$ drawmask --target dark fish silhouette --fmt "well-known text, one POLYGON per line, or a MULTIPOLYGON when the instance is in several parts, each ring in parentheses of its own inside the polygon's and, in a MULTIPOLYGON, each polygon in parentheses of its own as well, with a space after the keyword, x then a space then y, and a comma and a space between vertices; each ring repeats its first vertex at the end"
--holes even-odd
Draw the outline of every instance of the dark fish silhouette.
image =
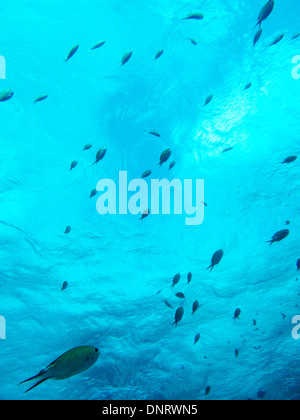
POLYGON ((199 341, 201 337, 200 334, 201 333, 197 333, 194 340, 194 344, 197 344, 199 341))
POLYGON ((197 46, 198 44, 196 40, 191 38, 188 38, 188 40, 190 40, 193 45, 197 46))
POLYGON ((88 150, 92 148, 92 144, 86 144, 83 149, 83 151, 84 151, 88 150))
POLYGON ((163 163, 167 162, 170 157, 172 153, 170 149, 167 149, 163 152, 162 153, 160 157, 160 163, 159 161, 158 165, 160 168, 163 164, 163 163))
POLYGON ((257 397, 260 399, 262 399, 266 396, 267 392, 265 391, 260 391, 257 393, 257 397))
POLYGON ((209 385, 207 388, 206 386, 205 395, 206 396, 208 396, 209 395, 211 391, 211 387, 209 385))
POLYGON ((149 209, 146 209, 142 214, 141 218, 138 220, 142 221, 150 215, 151 213, 149 209))
POLYGON ((185 296, 182 292, 178 292, 178 294, 177 292, 175 296, 181 299, 185 299, 185 296))
POLYGON ((192 280, 192 273, 190 273, 192 272, 188 273, 188 285, 192 280))
POLYGON ((78 161, 73 161, 71 164, 70 170, 72 171, 78 164, 78 161))
POLYGON ((95 50, 99 48, 100 48, 105 45, 106 41, 102 41, 98 43, 90 49, 95 50))
POLYGON ((270 45, 271 46, 278 44, 284 37, 284 34, 281 34, 275 38, 270 45))
POLYGON ((122 64, 120 65, 124 66, 131 58, 133 54, 133 52, 131 51, 126 52, 123 56, 122 60, 122 64))
POLYGON ((149 130, 151 131, 147 131, 147 133, 156 137, 160 138, 161 136, 159 133, 153 130, 149 130))
POLYGON ((71 226, 67 226, 65 230, 65 234, 69 234, 71 231, 71 226))
POLYGON ((195 12, 197 13, 192 13, 188 15, 184 18, 182 20, 201 20, 205 17, 204 16, 202 13, 199 13, 195 12))
POLYGON ((211 264, 207 269, 211 269, 211 271, 213 270, 215 266, 219 264, 222 259, 224 254, 223 250, 219 250, 213 255, 212 259, 211 264))
POLYGON ((14 96, 14 92, 10 89, 9 89, 2 91, 0 94, 0 102, 5 102, 9 100, 14 96))
POLYGON ((260 28, 255 35, 253 42, 253 47, 255 47, 255 46, 261 37, 262 33, 262 28, 260 28))
POLYGON ((68 287, 68 283, 69 282, 65 281, 62 286, 62 291, 66 290, 68 287))
POLYGON ((300 268, 300 259, 298 259, 297 262, 297 269, 299 272, 300 268))
POLYGON ((192 311, 192 315, 196 313, 195 312, 199 309, 199 305, 200 306, 198 301, 195 301, 193 304, 192 311))
POLYGON ((239 350, 236 349, 235 352, 235 356, 238 357, 239 355, 239 350))
POLYGON ((270 247, 273 243, 278 242, 279 242, 285 239, 289 234, 290 233, 288 229, 285 229, 278 232, 273 236, 271 240, 266 242, 266 243, 270 243, 270 247))
POLYGON ((163 54, 164 52, 164 50, 161 50, 157 52, 155 56, 155 60, 159 59, 163 54))
POLYGON ((238 308, 235 312, 234 315, 233 319, 238 319, 240 317, 241 313, 241 309, 238 308))
POLYGON ((79 45, 77 45, 73 47, 68 55, 68 57, 63 61, 65 62, 69 61, 75 54, 78 50, 79 49, 79 45))
POLYGON ((215 95, 211 94, 206 98, 204 105, 202 106, 207 106, 212 100, 214 96, 215 95))
POLYGON ((174 308, 173 307, 167 300, 164 300, 164 302, 166 305, 167 306, 170 308, 174 308))
POLYGON ((185 308, 182 307, 178 308, 175 314, 175 323, 174 321, 173 325, 177 326, 180 321, 182 320, 184 313, 184 309, 185 308))
POLYGON ((172 161, 169 166, 169 170, 170 170, 176 165, 176 161, 172 161))
POLYGON ((222 152, 223 153, 229 152, 229 151, 233 150, 233 147, 229 147, 225 148, 222 152))
POLYGON ((293 40, 297 39, 300 35, 300 33, 295 33, 291 38, 291 40, 293 40))
POLYGON ((251 88, 252 87, 252 83, 248 83, 248 85, 247 83, 244 89, 245 90, 247 90, 251 88))
POLYGON ((145 171, 142 175, 141 178, 145 178, 149 177, 152 173, 152 171, 150 170, 145 171))
POLYGON ((293 162, 297 160, 297 156, 291 156, 287 158, 281 163, 285 164, 288 164, 293 162))
POLYGON ((48 97, 48 95, 43 95, 39 96, 39 97, 35 99, 34 104, 35 104, 42 101, 46 100, 48 97))
POLYGON ((179 283, 181 276, 179 273, 175 275, 173 279, 173 283, 171 287, 174 288, 176 284, 177 285, 179 283))
POLYGON ((264 6, 260 12, 260 13, 258 17, 258 21, 256 25, 254 26, 258 26, 260 27, 262 22, 268 18, 272 12, 274 7, 274 0, 269 0, 264 6))
POLYGON ((100 149, 99 149, 96 155, 96 159, 94 163, 92 164, 94 165, 99 163, 105 156, 107 151, 105 147, 104 147, 100 149))
POLYGON ((91 191, 90 198, 92 198, 97 195, 97 191, 98 190, 94 189, 91 191))

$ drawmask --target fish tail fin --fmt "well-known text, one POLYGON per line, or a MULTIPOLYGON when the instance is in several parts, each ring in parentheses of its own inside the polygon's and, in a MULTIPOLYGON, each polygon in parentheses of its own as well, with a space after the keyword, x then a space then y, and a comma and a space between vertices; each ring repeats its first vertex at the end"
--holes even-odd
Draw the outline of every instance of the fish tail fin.
POLYGON ((25 393, 26 393, 33 389, 50 378, 47 374, 46 376, 47 371, 41 371, 39 374, 21 382, 19 385, 29 382, 36 379, 37 381, 36 383, 24 392, 25 393))
POLYGON ((210 268, 212 272, 213 268, 213 265, 210 265, 207 269, 208 271, 210 268))
POLYGON ((174 324, 176 328, 177 326, 177 322, 175 321, 172 326, 173 328, 174 324))
POLYGON ((159 162, 157 166, 157 167, 161 167, 162 166, 162 162, 159 162))
POLYGON ((259 20, 254 27, 253 29, 255 29, 258 25, 260 29, 261 27, 261 23, 259 20))
POLYGON ((270 243, 270 246, 275 242, 272 240, 268 241, 266 241, 266 243, 270 243))

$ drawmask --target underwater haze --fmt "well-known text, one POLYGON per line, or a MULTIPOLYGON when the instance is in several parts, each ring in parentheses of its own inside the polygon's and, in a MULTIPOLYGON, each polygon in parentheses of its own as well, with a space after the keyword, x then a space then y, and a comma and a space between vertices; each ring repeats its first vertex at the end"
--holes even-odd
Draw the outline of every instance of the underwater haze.
POLYGON ((262 24, 262 34, 254 49, 253 39, 259 28, 253 28, 266 1, 218 0, 189 1, 179 0, 63 0, 11 0, 1 5, 1 54, 6 60, 6 79, 0 80, 0 91, 13 90, 14 96, 0 104, 1 140, 0 167, 0 314, 6 320, 6 339, 0 340, 0 399, 130 400, 134 399, 175 400, 210 399, 300 399, 299 341, 292 338, 292 318, 300 313, 296 263, 300 255, 300 199, 299 159, 282 165, 286 158, 299 155, 299 107, 300 81, 293 78, 293 57, 300 54, 300 38, 291 39, 300 29, 300 6, 296 0, 275 0, 274 10, 262 24), (128 171, 128 179, 138 178, 150 168, 154 179, 204 179, 206 204, 203 225, 185 226, 185 215, 150 215, 142 222, 137 215, 100 215, 96 210, 97 197, 89 198, 101 178, 118 180, 119 171, 128 171), (95 346, 102 352, 96 364, 81 374, 62 381, 47 381, 24 395, 29 386, 17 384, 39 372, 65 352, 77 346, 95 346), (213 271, 207 269, 216 250, 224 250, 223 258, 213 271), (283 229, 289 229, 289 236, 269 246, 266 242, 283 229), (170 161, 157 168, 161 153, 169 147, 172 152, 170 161), (182 306, 185 314, 177 327, 173 326, 175 311, 182 306), (93 165, 97 151, 105 146, 108 153, 97 165, 93 165), (204 19, 182 19, 195 11, 203 13, 204 19), (69 61, 64 62, 72 48, 80 45, 69 61), (122 58, 130 50, 133 54, 122 67, 122 58), (182 274, 179 283, 171 287, 176 273, 182 274), (197 299, 200 307, 192 316, 192 305, 197 299), (270 46, 279 34, 285 35, 276 45, 270 46), (97 49, 90 49, 102 40, 107 42, 97 49), (75 161, 79 164, 70 172, 70 164, 75 161), (189 271, 194 275, 189 285, 187 278, 189 271), (175 167, 169 171, 171 160, 177 161, 175 167), (211 102, 203 107, 209 95, 213 95, 211 102), (179 292, 185 294, 185 300, 174 295, 179 292), (155 61, 156 53, 161 50, 165 52, 155 61), (93 144, 91 149, 83 151, 85 144, 93 144), (34 104, 41 95, 48 97, 34 104), (161 137, 148 134, 152 129, 161 137), (198 333, 201 340, 193 344, 198 333), (234 319, 237 308, 242 312, 234 319))

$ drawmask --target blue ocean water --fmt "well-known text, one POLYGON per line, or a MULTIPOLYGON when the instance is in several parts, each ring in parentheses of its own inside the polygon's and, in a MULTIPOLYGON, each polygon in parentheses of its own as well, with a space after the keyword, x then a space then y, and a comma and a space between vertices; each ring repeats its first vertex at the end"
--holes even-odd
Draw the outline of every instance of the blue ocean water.
POLYGON ((300 52, 300 39, 290 39, 299 30, 299 4, 293 0, 276 0, 273 13, 262 25, 264 34, 253 49, 254 25, 265 1, 215 0, 197 2, 179 0, 125 1, 83 0, 63 1, 11 0, 1 5, 1 55, 5 57, 7 69, 6 80, 0 80, 1 90, 12 89, 15 93, 11 100, 1 103, 0 206, 0 314, 6 318, 6 340, 0 340, 1 373, 0 378, 0 399, 256 399, 258 391, 265 391, 268 399, 300 399, 299 342, 292 338, 292 318, 300 313, 296 263, 299 257, 299 161, 282 166, 284 158, 299 154, 299 103, 300 81, 292 78, 292 58, 300 52), (153 169, 154 178, 205 179, 205 222, 199 226, 185 226, 183 216, 150 216, 142 223, 133 215, 100 216, 96 210, 96 200, 88 197, 101 178, 117 179, 120 171, 128 171, 129 179, 138 178, 146 169, 153 169), (65 381, 48 381, 25 395, 26 386, 18 386, 19 382, 37 373, 67 350, 80 345, 95 345, 102 351, 98 363, 88 371, 65 381), (166 166, 157 169, 160 153, 168 147, 177 163, 171 173, 166 166), (173 293, 185 293, 185 314, 177 328, 172 327, 175 311, 182 303, 173 293), (269 247, 266 243, 276 232, 287 228, 291 231, 287 239, 269 247), (214 252, 223 248, 224 258, 211 273, 206 269, 214 252), (107 146, 107 154, 101 163, 91 167, 98 149, 107 146), (204 13, 204 20, 179 20, 195 10, 204 13), (132 59, 124 66, 120 66, 123 53, 133 50, 132 59), (173 291, 170 286, 175 273, 182 273, 180 282, 173 291), (79 44, 79 50, 67 63, 63 63, 72 47, 79 44), (285 33, 284 39, 273 47, 268 46, 279 33, 285 33), (202 306, 192 317, 192 305, 196 299, 202 306), (32 105, 36 97, 49 94, 48 100, 32 105), (107 41, 100 49, 91 51, 91 47, 101 40, 107 41), (162 134, 159 139, 144 132, 153 129, 162 134), (202 106, 209 93, 215 96, 207 107, 202 106), (240 319, 232 320, 237 307, 242 311, 240 319), (165 52, 157 61, 153 58, 161 48, 165 52), (80 162, 73 171, 68 170, 73 160, 80 162), (85 143, 94 144, 92 149, 82 152, 85 143), (70 286, 63 293, 60 288, 66 280, 70 286), (67 225, 73 227, 70 235, 63 234, 67 225), (201 333, 201 340, 194 346, 194 336, 201 333), (193 272, 192 283, 187 284, 188 272, 193 272), (212 387, 210 394, 204 397, 206 386, 212 387), (244 92, 244 86, 250 81, 252 88, 244 92), (221 153, 227 147, 234 147, 229 153, 221 153), (196 39, 196 47, 187 38, 196 39), (168 309, 165 299, 174 307, 168 309))

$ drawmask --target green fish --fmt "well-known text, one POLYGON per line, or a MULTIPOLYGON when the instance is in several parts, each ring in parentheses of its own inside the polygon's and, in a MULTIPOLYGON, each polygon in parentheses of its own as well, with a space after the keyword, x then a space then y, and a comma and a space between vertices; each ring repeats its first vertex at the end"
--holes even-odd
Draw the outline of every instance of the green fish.
POLYGON ((97 361, 100 355, 100 352, 97 348, 89 346, 83 346, 79 347, 76 347, 65 353, 44 369, 37 375, 22 382, 19 384, 22 384, 32 380, 38 381, 30 388, 24 393, 26 393, 39 385, 49 379, 62 380, 70 378, 87 370, 93 366, 97 361))
POLYGON ((7 101, 13 97, 14 93, 12 90, 8 89, 9 90, 5 90, 0 93, 0 102, 3 102, 7 101))
POLYGON ((45 100, 48 98, 48 95, 43 95, 39 96, 39 97, 35 99, 34 104, 45 100))
POLYGON ((105 45, 106 41, 102 41, 98 43, 90 49, 94 50, 100 48, 105 45))

